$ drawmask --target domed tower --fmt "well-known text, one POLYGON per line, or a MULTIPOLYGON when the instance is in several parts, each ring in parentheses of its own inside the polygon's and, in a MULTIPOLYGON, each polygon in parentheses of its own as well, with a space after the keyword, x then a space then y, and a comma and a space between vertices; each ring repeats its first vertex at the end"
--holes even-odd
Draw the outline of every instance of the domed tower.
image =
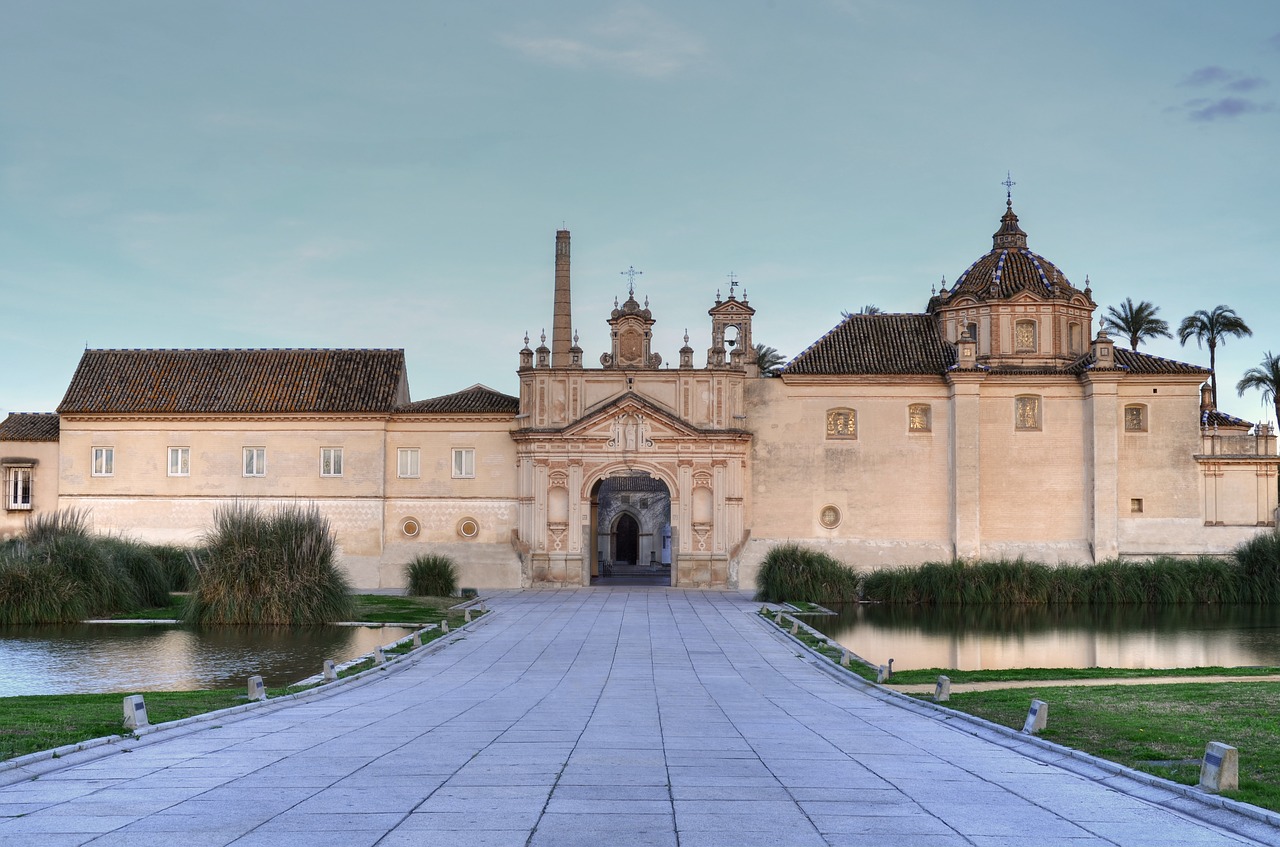
POLYGON ((943 336, 954 345, 968 337, 976 342, 978 363, 989 366, 1059 369, 1088 353, 1092 313, 1096 307, 1087 284, 1083 291, 1074 287, 1055 264, 1028 249, 1026 233, 1021 229, 1009 197, 998 231, 993 235, 993 248, 962 273, 949 291, 945 285, 930 302, 928 310, 938 322, 943 336))

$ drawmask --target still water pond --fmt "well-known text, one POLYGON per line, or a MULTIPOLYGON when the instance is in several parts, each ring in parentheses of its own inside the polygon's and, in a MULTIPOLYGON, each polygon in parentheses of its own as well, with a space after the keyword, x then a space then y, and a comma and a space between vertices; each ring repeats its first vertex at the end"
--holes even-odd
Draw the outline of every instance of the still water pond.
POLYGON ((414 632, 412 627, 323 627, 307 628, 267 627, 259 628, 221 627, 198 631, 170 625, 72 624, 0 627, 0 697, 33 694, 117 692, 130 693, 160 690, 189 690, 244 687, 249 676, 261 674, 267 687, 282 687, 320 672, 326 658, 339 663, 372 651, 375 646, 389 643, 414 632))
POLYGON ((1132 606, 1066 608, 1034 607, 916 607, 860 605, 841 608, 837 616, 805 616, 807 623, 874 664, 885 664, 892 657, 895 670, 936 667, 969 670, 1032 667, 1077 667, 1168 668, 1208 666, 1280 666, 1280 607, 1246 606, 1179 606, 1156 608, 1132 606))

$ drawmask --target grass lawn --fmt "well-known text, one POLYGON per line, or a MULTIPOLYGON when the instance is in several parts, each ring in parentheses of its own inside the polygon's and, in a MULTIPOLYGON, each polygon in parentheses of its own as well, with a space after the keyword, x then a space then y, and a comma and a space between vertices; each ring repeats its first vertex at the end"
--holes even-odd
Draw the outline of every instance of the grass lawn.
MULTIPOLYGON (((463 601, 457 597, 439 597, 355 594, 356 608, 353 620, 363 622, 402 623, 437 623, 446 617, 448 608, 463 601)), ((451 626, 462 622, 463 612, 447 613, 451 626)))
MULTIPOLYGON (((23 696, 0 698, 0 759, 6 759, 100 737, 123 734, 123 694, 23 696)), ((171 721, 245 703, 247 699, 242 691, 195 691, 191 692, 144 692, 149 719, 153 723, 171 721)), ((274 690, 268 693, 279 695, 282 691, 274 690)))
POLYGON ((1244 682, 1236 683, 1005 689, 952 695, 947 706, 1020 730, 1033 697, 1049 704, 1048 728, 1040 734, 1042 738, 1181 783, 1196 784, 1199 776, 1199 762, 1209 741, 1220 741, 1236 747, 1240 750, 1240 790, 1223 793, 1228 797, 1280 812, 1280 739, 1275 715, 1280 714, 1280 682, 1244 682))
POLYGON ((934 684, 939 675, 947 675, 953 683, 1000 681, 1094 679, 1117 678, 1224 676, 1253 676, 1280 675, 1280 667, 1207 667, 1164 669, 1096 668, 1029 668, 969 671, 936 668, 895 671, 889 684, 934 684))

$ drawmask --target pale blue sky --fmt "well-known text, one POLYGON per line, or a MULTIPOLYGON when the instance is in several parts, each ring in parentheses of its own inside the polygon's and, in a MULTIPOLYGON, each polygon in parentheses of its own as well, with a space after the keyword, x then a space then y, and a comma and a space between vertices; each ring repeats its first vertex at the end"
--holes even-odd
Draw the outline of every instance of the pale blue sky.
MULTIPOLYGON (((0 412, 54 409, 84 347, 404 347, 415 400, 482 383, 512 393, 523 334, 550 328, 554 231, 563 223, 573 232, 574 319, 590 365, 607 345, 607 315, 631 265, 657 319, 654 348, 673 363, 687 326, 699 365, 709 341, 707 309, 735 271, 757 309, 754 336, 791 357, 866 302, 891 311, 920 311, 943 274, 950 282, 991 245, 1011 170, 1014 204, 1034 250, 1052 260, 1081 288, 1087 273, 1103 308, 1127 297, 1154 301, 1172 326, 1194 309, 1231 304, 1256 331, 1220 349, 1219 374, 1225 387, 1280 343, 1280 3, 1265 2, 762 2, 229 2, 0 0, 0 336, 9 352, 0 379, 0 412)), ((1255 392, 1241 399, 1223 389, 1223 409, 1256 421, 1267 414, 1255 392)), ((1207 365, 1207 352, 1169 341, 1143 350, 1207 365)))

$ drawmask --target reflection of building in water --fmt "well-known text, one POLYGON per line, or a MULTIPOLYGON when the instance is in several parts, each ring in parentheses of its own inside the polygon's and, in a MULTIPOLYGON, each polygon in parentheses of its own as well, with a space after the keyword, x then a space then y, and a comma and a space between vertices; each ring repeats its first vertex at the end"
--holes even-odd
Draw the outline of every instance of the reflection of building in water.
MULTIPOLYGON (((1008 199, 990 248, 929 297, 919 280, 921 313, 848 315, 769 379, 759 374, 752 335, 756 310, 736 281, 708 298, 709 346, 701 357, 689 341, 668 361, 653 348, 654 312, 632 287, 602 315, 600 367, 588 367, 571 311, 569 232, 556 233, 551 337, 516 352, 515 395, 477 385, 440 397, 411 402, 404 356, 400 350, 86 350, 56 415, 14 414, 0 424, 0 463, 6 494, 0 537, 18 532, 26 515, 68 506, 90 511, 97 528, 160 541, 194 541, 220 503, 314 501, 337 530, 344 565, 359 588, 404 586, 404 563, 428 549, 456 559, 464 586, 586 585, 604 564, 668 562, 673 586, 751 587, 762 556, 780 541, 799 541, 863 568, 962 558, 1026 557, 1052 563, 1227 551, 1276 521, 1276 436, 1219 412, 1200 393, 1207 369, 1120 348, 1091 326, 1096 304, 1089 281, 1075 286, 1055 264, 1032 250, 1008 199), (635 478, 655 486, 650 506, 622 502, 649 494, 621 488, 635 478)), ((508 343, 487 337, 483 309, 476 318, 477 344, 508 343)))

